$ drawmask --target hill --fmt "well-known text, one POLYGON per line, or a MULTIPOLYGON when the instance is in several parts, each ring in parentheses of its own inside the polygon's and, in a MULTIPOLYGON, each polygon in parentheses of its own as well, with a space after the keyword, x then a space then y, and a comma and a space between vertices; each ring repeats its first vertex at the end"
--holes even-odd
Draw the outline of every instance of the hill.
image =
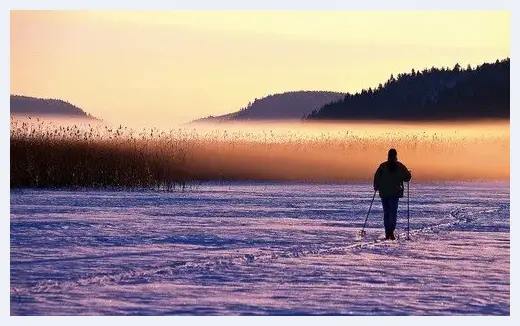
POLYGON ((78 118, 97 119, 79 108, 65 101, 57 99, 45 99, 16 95, 10 95, 10 112, 12 115, 35 116, 58 116, 74 118, 78 118))
POLYGON ((312 110, 325 104, 342 98, 345 94, 343 93, 320 91, 295 91, 277 94, 273 94, 259 99, 255 99, 251 104, 251 102, 245 107, 236 112, 219 116, 211 116, 193 121, 194 122, 215 122, 238 121, 261 120, 288 120, 301 119, 309 114, 312 110))

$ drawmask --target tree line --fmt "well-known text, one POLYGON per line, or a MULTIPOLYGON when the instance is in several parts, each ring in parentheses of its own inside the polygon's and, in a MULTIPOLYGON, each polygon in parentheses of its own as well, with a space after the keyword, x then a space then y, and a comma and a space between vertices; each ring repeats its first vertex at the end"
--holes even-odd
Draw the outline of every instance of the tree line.
POLYGON ((482 118, 509 118, 510 94, 510 57, 493 63, 485 63, 474 68, 469 65, 464 69, 458 62, 453 68, 433 68, 408 72, 390 76, 384 84, 379 84, 377 88, 368 88, 354 94, 347 93, 343 98, 324 105, 312 111, 305 119, 312 120, 334 120, 367 119, 396 120, 432 120, 482 118))

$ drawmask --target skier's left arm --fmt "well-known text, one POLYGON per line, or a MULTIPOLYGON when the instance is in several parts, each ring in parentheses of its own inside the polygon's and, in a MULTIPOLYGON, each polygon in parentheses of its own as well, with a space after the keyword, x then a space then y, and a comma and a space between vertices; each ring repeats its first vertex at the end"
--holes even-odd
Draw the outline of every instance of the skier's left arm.
POLYGON ((379 166, 374 175, 373 185, 374 189, 374 191, 378 191, 379 189, 379 183, 381 171, 381 166, 379 166))

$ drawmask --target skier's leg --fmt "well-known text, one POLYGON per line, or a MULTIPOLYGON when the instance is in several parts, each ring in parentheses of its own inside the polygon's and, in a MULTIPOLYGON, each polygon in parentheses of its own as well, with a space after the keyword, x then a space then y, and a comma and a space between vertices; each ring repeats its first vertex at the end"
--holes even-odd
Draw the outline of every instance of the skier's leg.
POLYGON ((384 221, 385 233, 385 237, 387 240, 390 236, 390 211, 389 198, 387 197, 381 197, 384 214, 384 221))

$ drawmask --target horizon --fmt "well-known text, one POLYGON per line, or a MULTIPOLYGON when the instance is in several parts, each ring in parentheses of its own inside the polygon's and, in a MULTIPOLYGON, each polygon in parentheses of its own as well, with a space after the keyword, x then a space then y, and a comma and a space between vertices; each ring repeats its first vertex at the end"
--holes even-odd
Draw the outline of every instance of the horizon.
MULTIPOLYGON (((370 89, 376 90, 375 86, 371 87, 365 88, 352 92, 335 92, 323 90, 296 90, 272 93, 261 97, 257 97, 249 102, 251 105, 254 101, 264 99, 268 97, 292 93, 313 92, 346 94, 354 95, 370 89)), ((173 124, 166 124, 173 128, 179 126, 190 124, 211 124, 211 122, 202 121, 209 118, 216 118, 220 116, 235 113, 244 108, 238 109, 214 116, 210 114, 192 119, 188 121, 179 121, 173 124)), ((10 94, 11 97, 24 97, 47 101, 50 100, 61 101, 78 108, 88 116, 97 120, 103 120, 103 117, 98 117, 91 114, 87 109, 78 106, 66 99, 43 97, 35 97, 28 94, 10 94)), ((505 120, 509 121, 509 119, 499 118, 473 118, 461 119, 454 119, 455 123, 466 122, 471 123, 481 121, 500 121, 505 120)), ((447 120, 433 120, 429 122, 426 120, 410 120, 389 120, 395 122, 405 123, 409 121, 419 126, 424 123, 437 123, 444 124, 450 122, 447 120)), ((267 119, 259 119, 258 121, 262 123, 272 123, 272 124, 301 121, 294 118, 292 119, 277 119, 273 120, 267 119)), ((378 124, 380 119, 356 119, 352 120, 348 120, 338 123, 350 123, 358 121, 367 122, 378 124)), ((510 57, 507 57, 481 63, 471 67, 472 70, 485 64, 492 64, 499 61, 510 60, 510 57)), ((449 67, 441 66, 443 67, 427 67, 420 69, 416 69, 417 72, 432 68, 443 69, 453 69, 449 67)), ((399 73, 402 74, 410 74, 415 68, 399 73)), ((11 113, 11 116, 23 117, 23 114, 15 113, 11 113)), ((226 122, 222 121, 218 124, 233 124, 234 122, 230 121, 226 122)), ((120 124, 122 121, 105 121, 114 124, 120 124)), ((50 118, 53 115, 43 114, 42 117, 50 118)), ((462 70, 466 69, 462 64, 456 63, 460 65, 462 70)), ((336 124, 337 121, 332 120, 328 123, 336 124)), ((127 124, 136 126, 136 124, 131 122, 127 124)), ((381 84, 388 81, 388 79, 380 82, 381 84)), ((150 123, 145 127, 153 127, 150 123)), ((60 115, 54 117, 59 120, 60 115)), ((324 119, 322 123, 327 123, 324 119)), ((308 123, 312 123, 310 120, 308 123)), ((251 124, 251 122, 246 123, 251 124)))
POLYGON ((323 91, 353 93, 385 81, 390 75, 433 67, 474 66, 510 58, 509 31, 509 13, 505 11, 421 11, 417 12, 345 11, 324 12, 278 11, 245 12, 171 11, 166 12, 50 11, 11 11, 11 94, 41 98, 55 98, 68 102, 101 119, 114 123, 144 123, 150 125, 172 120, 172 124, 184 123, 207 116, 216 116, 237 111, 251 101, 270 95, 298 91, 323 91), (453 24, 440 23, 447 19, 453 24), (311 22, 322 21, 321 26, 311 22))

